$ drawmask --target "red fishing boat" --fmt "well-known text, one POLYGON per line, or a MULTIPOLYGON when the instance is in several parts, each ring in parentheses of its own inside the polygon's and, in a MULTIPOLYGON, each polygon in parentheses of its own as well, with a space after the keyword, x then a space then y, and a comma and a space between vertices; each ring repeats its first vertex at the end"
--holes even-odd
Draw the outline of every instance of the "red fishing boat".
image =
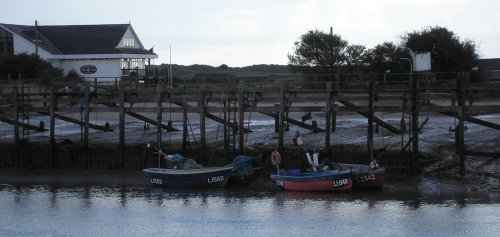
POLYGON ((285 172, 284 173, 282 169, 279 174, 271 175, 271 179, 280 187, 285 190, 294 191, 346 191, 351 190, 352 186, 351 171, 324 172, 312 173, 295 173, 285 172))

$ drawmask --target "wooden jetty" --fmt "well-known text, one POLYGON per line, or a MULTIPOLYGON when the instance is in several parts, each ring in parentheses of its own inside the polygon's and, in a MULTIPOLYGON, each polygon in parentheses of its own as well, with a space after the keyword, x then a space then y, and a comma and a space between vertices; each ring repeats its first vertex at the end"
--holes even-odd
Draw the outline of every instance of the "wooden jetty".
MULTIPOLYGON (((285 131, 288 123, 316 133, 324 133, 324 151, 331 149, 331 136, 335 133, 337 115, 345 113, 358 113, 367 118, 367 150, 372 150, 374 126, 380 126, 395 134, 401 134, 401 153, 408 151, 414 162, 419 157, 419 136, 428 119, 421 124, 419 116, 423 113, 439 113, 456 118, 458 122, 455 133, 461 175, 465 172, 465 155, 479 154, 497 158, 499 154, 486 151, 467 151, 464 145, 464 122, 474 123, 493 129, 500 130, 500 125, 473 117, 478 114, 500 112, 500 104, 482 103, 482 101, 500 101, 500 82, 483 82, 471 80, 470 73, 461 72, 443 75, 430 73, 394 74, 392 80, 383 74, 294 75, 289 77, 248 77, 229 80, 224 83, 217 82, 184 83, 167 85, 159 84, 154 87, 144 87, 117 82, 113 85, 106 88, 110 93, 101 97, 87 85, 83 93, 71 94, 58 92, 54 89, 36 85, 30 85, 28 81, 2 81, 0 90, 0 121, 14 126, 14 144, 19 143, 19 128, 40 131, 45 129, 23 122, 22 118, 36 113, 50 117, 49 138, 50 145, 55 149, 55 119, 61 119, 81 126, 83 131, 82 143, 85 148, 89 146, 89 128, 109 132, 115 132, 108 126, 90 124, 89 113, 97 112, 117 113, 119 138, 118 153, 124 163, 125 149, 125 114, 157 126, 158 141, 162 140, 162 129, 171 132, 183 132, 182 144, 189 144, 188 114, 199 114, 199 137, 197 143, 203 157, 210 145, 206 141, 206 117, 222 125, 224 130, 224 149, 234 149, 243 154, 246 144, 245 135, 253 130, 249 126, 245 127, 245 119, 250 119, 252 113, 259 113, 274 119, 278 148, 283 148, 285 131), (164 124, 163 113, 173 113, 182 114, 182 128, 176 128, 170 123, 164 124), (321 128, 314 122, 301 121, 290 115, 312 113, 324 120, 321 128), (402 114, 400 125, 392 124, 382 118, 375 116, 377 112, 402 114), (71 97, 83 99, 80 108, 74 108, 66 105, 71 97), (80 112, 84 120, 76 120, 64 114, 80 112), (156 119, 147 117, 142 113, 156 113, 156 119), (128 94, 136 95, 132 101, 128 94), (30 90, 24 87, 39 87, 30 90)), ((99 86, 96 79, 93 86, 99 86)))

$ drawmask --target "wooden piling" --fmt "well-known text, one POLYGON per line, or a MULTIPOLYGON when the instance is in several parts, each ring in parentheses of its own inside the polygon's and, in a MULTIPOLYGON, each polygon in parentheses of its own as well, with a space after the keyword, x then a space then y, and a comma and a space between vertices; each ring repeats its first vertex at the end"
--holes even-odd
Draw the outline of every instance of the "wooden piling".
POLYGON ((373 146, 373 128, 374 112, 374 108, 375 88, 375 84, 374 80, 370 80, 369 85, 369 96, 368 101, 369 99, 368 110, 368 115, 369 113, 368 120, 367 143, 367 148, 369 152, 372 152, 373 146))
POLYGON ((89 108, 90 102, 90 98, 89 96, 90 92, 90 88, 88 84, 85 86, 84 103, 84 125, 83 140, 86 157, 86 169, 90 169, 92 165, 91 162, 89 152, 89 118, 90 120, 89 114, 90 110, 89 108))
POLYGON ((56 157, 56 152, 55 131, 55 102, 56 100, 53 86, 51 86, 50 91, 50 105, 49 109, 50 117, 50 128, 49 137, 50 140, 51 152, 52 168, 57 168, 56 157))
POLYGON ((15 162, 17 167, 20 167, 21 162, 20 159, 19 134, 19 98, 18 87, 17 85, 13 87, 14 97, 13 105, 14 109, 14 139, 16 154, 16 160, 15 162))
POLYGON ((156 113, 157 117, 156 121, 156 125, 157 131, 156 130, 157 136, 157 146, 160 150, 161 149, 162 135, 161 131, 162 127, 162 101, 161 96, 162 88, 160 84, 158 83, 156 87, 156 100, 157 104, 156 113))
POLYGON ((331 128, 331 124, 332 106, 331 102, 332 98, 332 82, 328 82, 326 86, 327 90, 326 91, 326 99, 325 97, 326 105, 325 124, 325 149, 328 153, 330 146, 330 137, 332 129, 331 128))
POLYGON ((458 111, 459 123, 456 129, 457 134, 456 139, 457 139, 456 143, 458 147, 459 163, 460 170, 459 171, 460 176, 465 176, 465 153, 464 132, 464 128, 465 108, 465 73, 460 73, 460 75, 457 79, 457 93, 458 111))
POLYGON ((205 115, 206 110, 205 105, 206 107, 205 101, 206 103, 205 92, 205 84, 201 84, 199 87, 198 106, 200 118, 200 161, 205 162, 206 142, 206 113, 205 115))
POLYGON ((280 81, 279 86, 280 96, 279 115, 279 121, 278 125, 279 129, 278 142, 278 146, 281 150, 282 149, 284 145, 284 124, 285 108, 286 104, 285 103, 285 92, 286 82, 284 81, 280 81))
POLYGON ((224 149, 229 149, 229 144, 228 121, 228 117, 227 107, 228 103, 226 99, 224 99, 223 104, 223 110, 224 108, 223 117, 224 124, 223 128, 224 140, 224 146, 223 144, 224 149))
POLYGON ((125 145, 125 114, 124 97, 125 99, 124 92, 124 88, 120 86, 119 95, 119 157, 118 157, 122 164, 122 169, 126 168, 125 167, 125 151, 124 153, 125 145))
POLYGON ((411 98, 412 102, 411 103, 411 112, 412 110, 411 119, 411 124, 412 128, 411 128, 413 140, 412 154, 414 159, 418 156, 419 150, 419 133, 418 129, 419 125, 419 85, 418 81, 416 77, 412 77, 411 80, 412 85, 411 98))
POLYGON ((185 155, 187 149, 188 141, 188 128, 187 105, 187 99, 184 95, 183 102, 183 126, 182 145, 182 151, 185 155))
POLYGON ((19 144, 19 98, 18 87, 17 85, 13 87, 14 97, 13 105, 14 109, 14 138, 15 144, 19 144))
POLYGON ((337 91, 340 90, 340 84, 339 80, 340 82, 339 75, 340 74, 336 74, 335 76, 336 86, 335 90, 337 91))
POLYGON ((238 126, 239 146, 239 150, 240 154, 244 154, 244 104, 244 81, 242 78, 239 82, 239 86, 238 107, 238 126))

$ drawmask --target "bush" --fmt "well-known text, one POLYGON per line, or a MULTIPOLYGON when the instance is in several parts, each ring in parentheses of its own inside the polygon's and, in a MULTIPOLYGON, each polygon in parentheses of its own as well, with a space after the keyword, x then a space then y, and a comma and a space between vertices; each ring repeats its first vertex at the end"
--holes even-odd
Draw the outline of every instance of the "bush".
POLYGON ((21 54, 17 55, 8 55, 0 57, 0 79, 5 80, 7 79, 9 74, 10 74, 11 79, 17 79, 19 74, 21 74, 23 80, 32 80, 40 83, 41 84, 47 84, 53 81, 60 81, 63 77, 63 70, 56 68, 49 62, 40 58, 38 55, 32 54, 21 54))

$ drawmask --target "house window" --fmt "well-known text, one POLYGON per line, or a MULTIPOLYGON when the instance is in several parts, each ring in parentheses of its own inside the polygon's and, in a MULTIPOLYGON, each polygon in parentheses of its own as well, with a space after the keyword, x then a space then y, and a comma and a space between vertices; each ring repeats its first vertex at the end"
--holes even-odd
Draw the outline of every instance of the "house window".
POLYGON ((128 59, 126 58, 122 59, 121 60, 121 65, 122 73, 123 75, 127 75, 132 71, 139 69, 139 74, 140 76, 144 75, 145 63, 145 59, 131 58, 128 59))
POLYGON ((135 46, 135 42, 134 39, 124 39, 124 47, 133 47, 135 46))

